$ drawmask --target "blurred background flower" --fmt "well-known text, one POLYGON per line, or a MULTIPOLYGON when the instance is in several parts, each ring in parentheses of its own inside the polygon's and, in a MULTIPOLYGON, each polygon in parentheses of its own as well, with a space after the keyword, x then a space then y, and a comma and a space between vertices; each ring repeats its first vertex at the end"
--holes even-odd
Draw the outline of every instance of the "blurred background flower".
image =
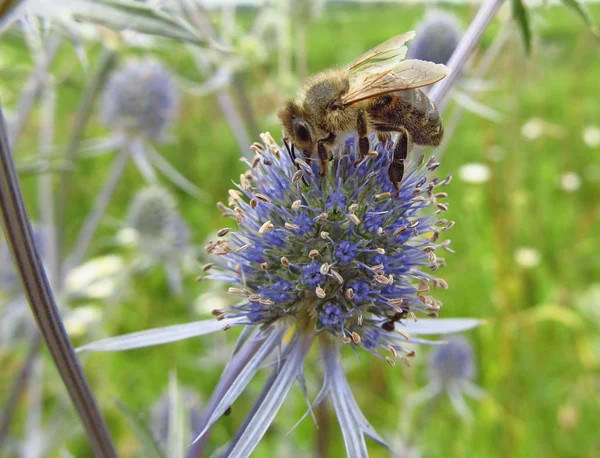
POLYGON ((117 72, 113 73, 108 82, 104 92, 100 119, 107 127, 127 135, 137 135, 141 134, 152 140, 162 140, 166 134, 166 130, 173 122, 178 111, 179 103, 179 96, 174 78, 166 68, 156 59, 148 57, 140 60, 130 60, 117 72))
POLYGON ((485 391, 473 383, 476 373, 475 357, 470 343, 464 336, 451 336, 446 343, 430 353, 428 372, 429 382, 425 388, 418 392, 411 398, 412 402, 419 404, 430 400, 444 392, 448 395, 456 412, 465 420, 472 421, 473 416, 465 400, 464 394, 480 400, 484 395, 485 391))
POLYGON ((172 293, 181 294, 183 290, 183 275, 198 267, 196 261, 196 249, 192 244, 189 230, 178 211, 175 200, 165 188, 155 186, 144 188, 137 192, 130 204, 125 225, 117 234, 117 241, 122 247, 132 247, 136 254, 132 267, 135 271, 144 271, 157 264, 163 266, 172 293))
POLYGON ((439 10, 435 9, 428 12, 416 28, 417 33, 415 38, 409 46, 407 58, 425 60, 443 64, 447 64, 458 44, 463 33, 463 30, 459 20, 455 15, 439 10))

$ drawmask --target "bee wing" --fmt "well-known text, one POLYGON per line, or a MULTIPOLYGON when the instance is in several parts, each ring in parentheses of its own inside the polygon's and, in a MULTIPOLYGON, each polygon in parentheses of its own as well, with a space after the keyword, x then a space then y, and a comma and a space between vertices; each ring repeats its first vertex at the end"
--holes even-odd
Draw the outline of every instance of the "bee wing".
POLYGON ((432 84, 444 78, 450 71, 445 65, 417 60, 404 60, 407 52, 406 42, 414 38, 415 32, 411 31, 392 38, 361 55, 349 64, 346 68, 350 83, 349 90, 342 97, 342 103, 347 105, 378 96, 386 93, 412 89, 432 84))
POLYGON ((346 70, 351 73, 360 72, 364 66, 370 67, 372 64, 385 61, 393 60, 397 62, 402 60, 406 57, 407 49, 405 43, 413 39, 415 35, 415 31, 410 31, 406 33, 398 35, 371 49, 360 56, 347 65, 346 70))
POLYGON ((340 98, 343 104, 348 105, 387 93, 417 88, 432 84, 442 79, 450 73, 450 69, 444 65, 413 59, 398 62, 376 59, 371 63, 371 58, 360 64, 360 71, 356 72, 351 70, 349 74, 349 90, 340 98))

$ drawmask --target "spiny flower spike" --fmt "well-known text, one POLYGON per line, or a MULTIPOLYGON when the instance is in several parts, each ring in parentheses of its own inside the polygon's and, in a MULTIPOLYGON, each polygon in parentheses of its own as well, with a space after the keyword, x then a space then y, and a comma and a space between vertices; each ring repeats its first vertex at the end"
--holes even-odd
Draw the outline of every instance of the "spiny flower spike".
POLYGON ((240 296, 240 303, 227 310, 214 310, 215 319, 139 332, 86 345, 81 350, 112 351, 164 343, 244 325, 231 359, 206 407, 202 430, 188 456, 201 456, 206 445, 206 433, 237 399, 253 377, 270 357, 278 359, 262 392, 223 457, 245 457, 250 455, 268 429, 294 383, 298 381, 307 397, 302 366, 315 339, 321 347, 325 378, 315 404, 329 395, 341 426, 348 457, 368 457, 365 434, 385 444, 362 414, 344 375, 340 352, 343 346, 364 349, 394 365, 398 358, 406 362, 415 352, 406 344, 431 342, 417 336, 459 332, 478 326, 481 321, 473 319, 435 319, 442 304, 427 293, 434 287, 447 288, 447 283, 432 273, 446 263, 438 253, 442 250, 452 252, 447 241, 440 241, 440 234, 455 224, 440 217, 448 208, 446 193, 439 189, 451 180, 431 178, 427 175, 440 165, 435 159, 418 158, 397 192, 386 174, 392 155, 392 143, 375 143, 375 153, 357 167, 358 152, 355 138, 348 139, 341 150, 334 152, 327 175, 320 178, 318 164, 294 157, 291 152, 278 146, 269 134, 263 134, 262 142, 251 146, 256 154, 236 189, 230 191, 228 203, 218 205, 225 215, 237 220, 239 230, 222 229, 204 249, 215 259, 204 267, 201 278, 227 282, 231 293, 240 296))
POLYGON ((427 294, 431 287, 447 287, 446 282, 430 273, 445 263, 435 252, 448 248, 448 242, 439 242, 439 234, 454 223, 438 218, 448 207, 443 201, 447 194, 438 190, 450 180, 428 179, 426 173, 440 165, 432 158, 408 174, 397 193, 386 174, 391 158, 390 144, 378 143, 375 148, 377 155, 354 168, 358 155, 356 143, 353 138, 346 142, 345 148, 332 162, 327 177, 319 177, 318 164, 295 159, 280 149, 270 137, 264 136, 265 148, 256 148, 257 156, 249 171, 242 175, 238 189, 230 192, 229 207, 222 206, 224 213, 237 219, 239 230, 209 244, 205 250, 216 255, 221 269, 210 271, 209 276, 237 286, 231 290, 242 297, 242 303, 224 314, 228 317, 245 317, 247 324, 267 326, 282 321, 314 334, 325 332, 333 338, 379 355, 379 349, 389 353, 391 347, 401 358, 413 353, 401 344, 412 339, 404 323, 415 320, 417 313, 436 317, 442 303, 427 294))

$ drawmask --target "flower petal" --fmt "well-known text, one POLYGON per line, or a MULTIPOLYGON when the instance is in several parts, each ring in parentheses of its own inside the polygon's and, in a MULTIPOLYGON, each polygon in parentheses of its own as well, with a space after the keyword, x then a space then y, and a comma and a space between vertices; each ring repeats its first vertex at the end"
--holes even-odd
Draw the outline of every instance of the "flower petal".
POLYGON ((341 364, 338 346, 323 342, 321 346, 324 361, 325 379, 323 389, 328 389, 342 432, 348 458, 363 457, 368 458, 368 452, 364 436, 366 434, 388 449, 390 448, 383 438, 379 435, 365 417, 357 404, 346 378, 341 364))
MULTIPOLYGON (((269 335, 264 341, 259 349, 245 365, 234 380, 232 384, 219 401, 215 408, 210 413, 208 420, 203 429, 198 435, 194 441, 195 442, 203 436, 209 429, 225 412, 237 399, 261 367, 266 358, 270 355, 277 344, 281 342, 283 330, 277 330, 269 335)), ((259 340, 262 336, 256 336, 259 340)))
POLYGON ((484 320, 464 318, 465 319, 453 318, 447 319, 420 319, 417 321, 408 321, 401 324, 397 323, 396 326, 397 328, 407 332, 412 335, 425 335, 448 334, 466 331, 479 326, 485 323, 484 320))
POLYGON ((190 338, 212 333, 222 330, 227 326, 235 325, 244 320, 243 318, 237 318, 218 320, 214 319, 210 320, 205 320, 184 324, 151 329, 102 340, 88 344, 78 348, 76 352, 87 351, 119 351, 169 343, 190 338))
POLYGON ((264 435, 282 405, 297 377, 312 343, 313 335, 297 335, 296 339, 290 344, 292 346, 286 359, 269 390, 254 411, 241 434, 233 441, 229 450, 223 456, 230 458, 246 458, 250 455, 264 435))

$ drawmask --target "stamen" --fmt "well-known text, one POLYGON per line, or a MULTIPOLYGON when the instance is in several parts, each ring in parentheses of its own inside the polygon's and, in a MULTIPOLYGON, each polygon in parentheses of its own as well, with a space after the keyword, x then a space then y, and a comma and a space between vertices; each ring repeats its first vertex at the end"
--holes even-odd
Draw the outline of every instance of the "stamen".
POLYGON ((271 203, 271 199, 264 195, 260 193, 256 193, 254 197, 259 200, 267 203, 271 203))
POLYGON ((259 232, 261 234, 263 234, 270 230, 274 229, 274 226, 270 220, 268 220, 260 227, 259 232))
POLYGON ((334 269, 330 269, 330 273, 334 280, 340 284, 340 285, 344 283, 344 280, 342 276, 335 270, 334 269))

